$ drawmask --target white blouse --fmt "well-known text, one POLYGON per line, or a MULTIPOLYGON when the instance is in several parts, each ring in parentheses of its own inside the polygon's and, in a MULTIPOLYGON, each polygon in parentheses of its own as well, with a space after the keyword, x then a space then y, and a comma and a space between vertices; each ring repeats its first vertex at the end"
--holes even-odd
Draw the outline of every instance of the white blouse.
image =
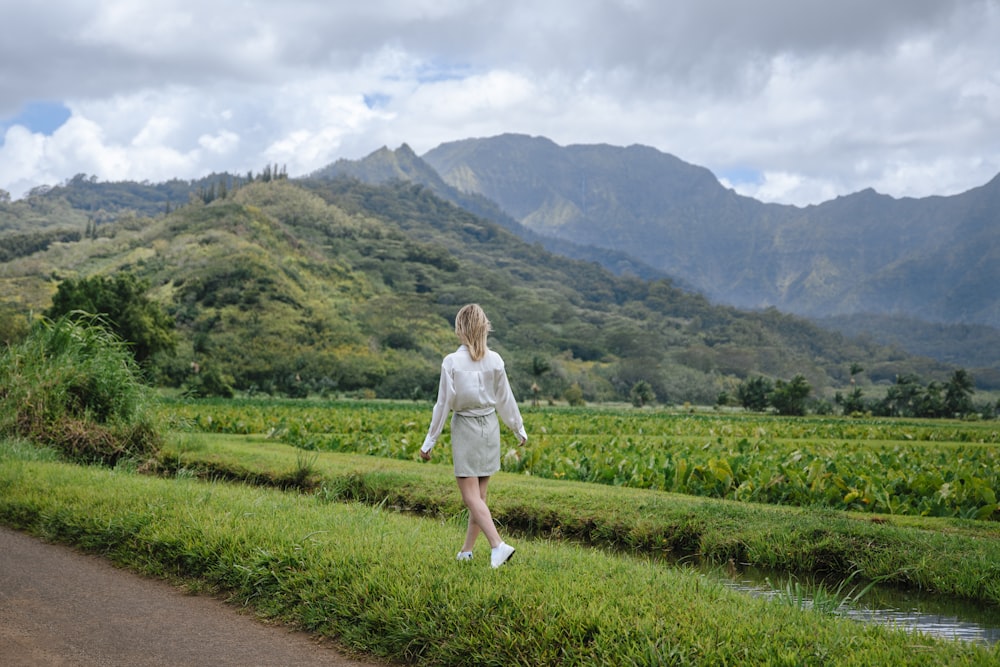
POLYGON ((452 411, 463 416, 484 416, 496 411, 505 424, 514 431, 522 442, 527 439, 522 419, 505 371, 505 365, 500 355, 490 349, 480 361, 473 361, 467 347, 462 344, 457 351, 446 356, 443 360, 437 401, 433 409, 431 423, 421 450, 427 453, 432 449, 441 433, 448 415, 452 411))

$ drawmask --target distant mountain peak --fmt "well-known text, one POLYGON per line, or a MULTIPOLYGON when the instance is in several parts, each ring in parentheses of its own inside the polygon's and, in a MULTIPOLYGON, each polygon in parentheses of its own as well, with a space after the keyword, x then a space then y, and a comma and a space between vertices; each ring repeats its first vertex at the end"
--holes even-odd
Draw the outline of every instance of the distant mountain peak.
POLYGON ((801 315, 819 317, 865 311, 907 315, 933 321, 979 323, 1000 327, 1000 298, 993 287, 1000 278, 1000 225, 1000 176, 962 195, 898 199, 870 188, 805 207, 763 203, 725 188, 711 171, 646 145, 575 144, 563 147, 546 137, 509 133, 491 137, 447 142, 418 157, 406 143, 394 151, 384 148, 355 163, 339 161, 325 170, 328 175, 343 173, 375 184, 397 179, 419 183, 456 204, 499 222, 525 239, 532 232, 550 248, 555 241, 612 252, 670 276, 718 301, 746 309, 772 306, 801 315))

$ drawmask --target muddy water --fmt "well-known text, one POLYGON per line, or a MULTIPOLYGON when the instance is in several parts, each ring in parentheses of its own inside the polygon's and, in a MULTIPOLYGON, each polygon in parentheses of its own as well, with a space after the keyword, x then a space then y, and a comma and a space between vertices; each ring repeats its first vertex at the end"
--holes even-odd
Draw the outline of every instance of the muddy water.
MULTIPOLYGON (((840 615, 863 622, 877 623, 946 638, 988 644, 1000 643, 1000 607, 978 604, 923 592, 903 591, 887 587, 874 587, 854 604, 837 611, 840 615)), ((781 597, 789 580, 786 576, 750 569, 740 572, 716 573, 726 586, 752 595, 770 598, 781 597)), ((845 585, 842 592, 845 597, 853 590, 861 591, 865 585, 845 585)), ((836 582, 825 586, 828 591, 836 590, 836 582)), ((811 587, 805 586, 807 593, 811 587)))

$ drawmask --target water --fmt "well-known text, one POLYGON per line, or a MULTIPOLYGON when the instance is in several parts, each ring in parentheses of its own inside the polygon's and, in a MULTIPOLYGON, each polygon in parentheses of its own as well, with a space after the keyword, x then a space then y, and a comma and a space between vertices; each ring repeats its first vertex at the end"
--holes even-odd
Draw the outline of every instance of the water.
MULTIPOLYGON (((836 614, 862 622, 877 623, 944 638, 990 645, 1000 642, 1000 608, 923 592, 905 591, 883 586, 875 586, 852 606, 840 608, 836 614)), ((752 595, 770 598, 782 596, 790 577, 750 569, 739 572, 730 572, 721 579, 727 587, 752 595)), ((842 589, 842 596, 847 596, 853 590, 861 591, 866 585, 851 582, 842 589)), ((808 592, 814 588, 805 584, 805 603, 809 604, 808 592)), ((837 584, 827 583, 826 591, 837 591, 837 584)))

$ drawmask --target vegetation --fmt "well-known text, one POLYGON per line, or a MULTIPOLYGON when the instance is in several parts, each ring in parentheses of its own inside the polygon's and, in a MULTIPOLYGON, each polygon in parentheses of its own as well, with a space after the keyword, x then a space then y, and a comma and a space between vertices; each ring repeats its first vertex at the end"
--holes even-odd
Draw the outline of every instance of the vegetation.
POLYGON ((77 242, 81 240, 81 235, 79 231, 56 231, 34 232, 6 235, 4 239, 4 243, 0 250, 0 263, 8 262, 19 257, 27 256, 37 252, 47 250, 52 244, 57 242, 66 243, 77 242))
POLYGON ((663 279, 651 281, 614 275, 595 264, 565 259, 523 242, 504 228, 471 215, 419 187, 398 182, 375 188, 349 180, 292 182, 275 168, 270 177, 218 178, 189 186, 189 200, 151 218, 109 205, 99 217, 93 203, 78 217, 68 200, 84 205, 77 195, 105 196, 115 188, 83 179, 18 202, 0 205, 0 224, 20 225, 51 213, 90 229, 78 242, 61 242, 3 264, 4 307, 21 319, 53 307, 52 296, 84 281, 132 278, 176 322, 176 356, 152 355, 154 379, 197 395, 263 394, 432 398, 441 356, 455 345, 450 319, 463 303, 477 300, 487 309, 496 328, 493 343, 505 356, 517 396, 550 402, 568 395, 576 402, 631 401, 634 387, 649 387, 657 402, 711 404, 722 394, 733 395, 741 381, 758 376, 774 380, 802 376, 818 400, 832 401, 834 392, 847 385, 851 363, 862 362, 869 371, 860 381, 911 374, 943 383, 953 369, 888 348, 847 339, 773 310, 751 313, 715 306, 663 279))
POLYGON ((68 279, 61 282, 52 300, 52 305, 44 314, 51 319, 63 317, 87 320, 97 315, 116 336, 128 345, 137 363, 141 366, 146 365, 157 354, 172 354, 176 344, 173 320, 164 312, 161 305, 147 297, 148 283, 140 280, 130 273, 121 272, 111 276, 95 276, 76 280, 68 279))
MULTIPOLYGON (((884 665, 995 664, 1000 658, 995 649, 920 636, 807 611, 790 613, 786 605, 733 593, 695 571, 664 566, 655 560, 615 555, 551 540, 520 540, 519 557, 508 569, 454 563, 452 547, 463 531, 461 514, 446 513, 441 522, 393 513, 384 501, 377 507, 338 502, 350 488, 332 477, 313 495, 195 481, 186 473, 167 480, 34 460, 19 460, 2 447, 0 517, 4 523, 55 540, 71 541, 145 573, 183 580, 191 587, 218 592, 266 617, 290 623, 358 650, 398 661, 443 664, 807 664, 884 665)), ((611 517, 642 514, 643 499, 629 500, 638 511, 622 513, 621 499, 589 487, 506 477, 496 490, 508 487, 519 495, 496 499, 509 508, 522 496, 525 514, 542 513, 552 507, 557 516, 602 524, 611 517)), ((321 454, 313 464, 320 477, 354 466, 356 480, 419 496, 456 497, 444 467, 390 461, 380 473, 367 459, 321 454)), ((918 543, 954 542, 955 537, 900 530, 918 543)), ((292 450, 259 452, 286 467, 292 450)), ((239 456, 247 466, 263 460, 245 447, 239 456)), ((774 539, 792 534, 788 529, 764 539, 768 551, 777 550, 774 539)), ((196 455, 201 445, 189 440, 181 449, 196 455)), ((880 526, 858 523, 873 538, 880 526)), ((980 549, 986 540, 966 540, 963 544, 980 549)), ((717 520, 727 512, 722 506, 712 512, 717 520)))
MULTIPOLYGON (((563 480, 545 481, 534 475, 500 473, 502 482, 491 491, 491 508, 497 521, 521 534, 576 541, 638 554, 664 556, 673 561, 693 561, 750 566, 805 575, 887 581, 902 588, 926 589, 993 604, 1000 602, 999 573, 982 564, 991 562, 999 548, 996 524, 979 521, 882 515, 875 520, 860 514, 743 503, 623 487, 611 488, 563 480)), ((281 487, 298 486, 289 481, 309 476, 311 491, 345 500, 448 516, 463 510, 448 466, 426 466, 410 461, 373 460, 364 456, 315 454, 307 476, 301 473, 301 451, 255 436, 190 436, 164 448, 159 460, 165 471, 281 487)))
POLYGON ((854 414, 867 411, 877 416, 892 416, 926 418, 960 418, 974 416, 992 418, 996 416, 999 405, 981 404, 977 406, 973 403, 974 387, 973 379, 965 369, 956 369, 945 384, 934 381, 924 385, 918 376, 911 374, 899 376, 882 399, 865 402, 861 389, 856 388, 845 397, 838 393, 834 400, 843 406, 844 414, 854 414))
MULTIPOLYGON (((0 458, 0 522, 99 551, 137 569, 224 593, 256 610, 381 656, 407 661, 450 663, 790 664, 1000 664, 996 650, 904 636, 729 593, 697 573, 664 567, 660 557, 772 568, 788 572, 933 590, 992 604, 1000 604, 998 440, 995 425, 972 418, 995 416, 995 407, 976 403, 973 374, 864 340, 849 339, 775 311, 747 312, 716 306, 666 280, 616 276, 595 264, 558 257, 409 183, 366 186, 352 180, 289 182, 283 169, 269 167, 261 174, 149 186, 98 183, 83 176, 15 203, 0 199, 0 232, 16 241, 2 261, 0 315, 0 458), (491 345, 503 353, 532 436, 526 449, 504 446, 502 479, 490 496, 495 517, 523 540, 519 548, 533 567, 496 571, 449 567, 464 518, 449 466, 416 463, 442 356, 456 345, 450 319, 469 300, 483 304, 497 329, 491 345), (25 442, 52 446, 71 460, 115 465, 114 471, 67 465, 25 442), (654 405, 718 402, 715 414, 666 412, 654 405), (153 378, 189 398, 154 401, 142 378, 153 378), (535 407, 557 401, 615 404, 600 408, 535 407), (832 410, 831 400, 854 418, 803 417, 832 410), (275 486, 270 490, 202 481, 196 478, 275 486), (391 508, 415 510, 444 521, 395 514, 391 508), (733 401, 760 414, 726 414, 733 401), (609 548, 604 552, 565 543, 564 538, 609 548), (239 393, 247 400, 190 400, 239 393), (140 464, 163 479, 133 475, 140 464)), ((791 587, 785 597, 801 608, 802 589, 791 587)))
MULTIPOLYGON (((674 492, 749 502, 887 514, 1000 520, 996 489, 1000 489, 1000 442, 995 425, 983 422, 939 422, 907 420, 688 414, 612 409, 550 409, 524 411, 531 444, 522 451, 510 444, 504 449, 503 470, 534 476, 674 492)), ((268 401, 234 402, 201 402, 165 403, 165 415, 178 427, 227 434, 266 433, 279 440, 307 450, 345 452, 414 460, 425 430, 430 406, 355 402, 296 403, 268 401)), ((433 454, 438 462, 449 459, 446 446, 433 454)))
POLYGON ((0 351, 0 436, 24 438, 39 443, 54 446, 74 461, 114 464, 123 459, 145 459, 155 452, 161 440, 150 411, 151 394, 140 378, 138 369, 126 345, 93 320, 88 322, 68 318, 38 323, 24 342, 0 351))

